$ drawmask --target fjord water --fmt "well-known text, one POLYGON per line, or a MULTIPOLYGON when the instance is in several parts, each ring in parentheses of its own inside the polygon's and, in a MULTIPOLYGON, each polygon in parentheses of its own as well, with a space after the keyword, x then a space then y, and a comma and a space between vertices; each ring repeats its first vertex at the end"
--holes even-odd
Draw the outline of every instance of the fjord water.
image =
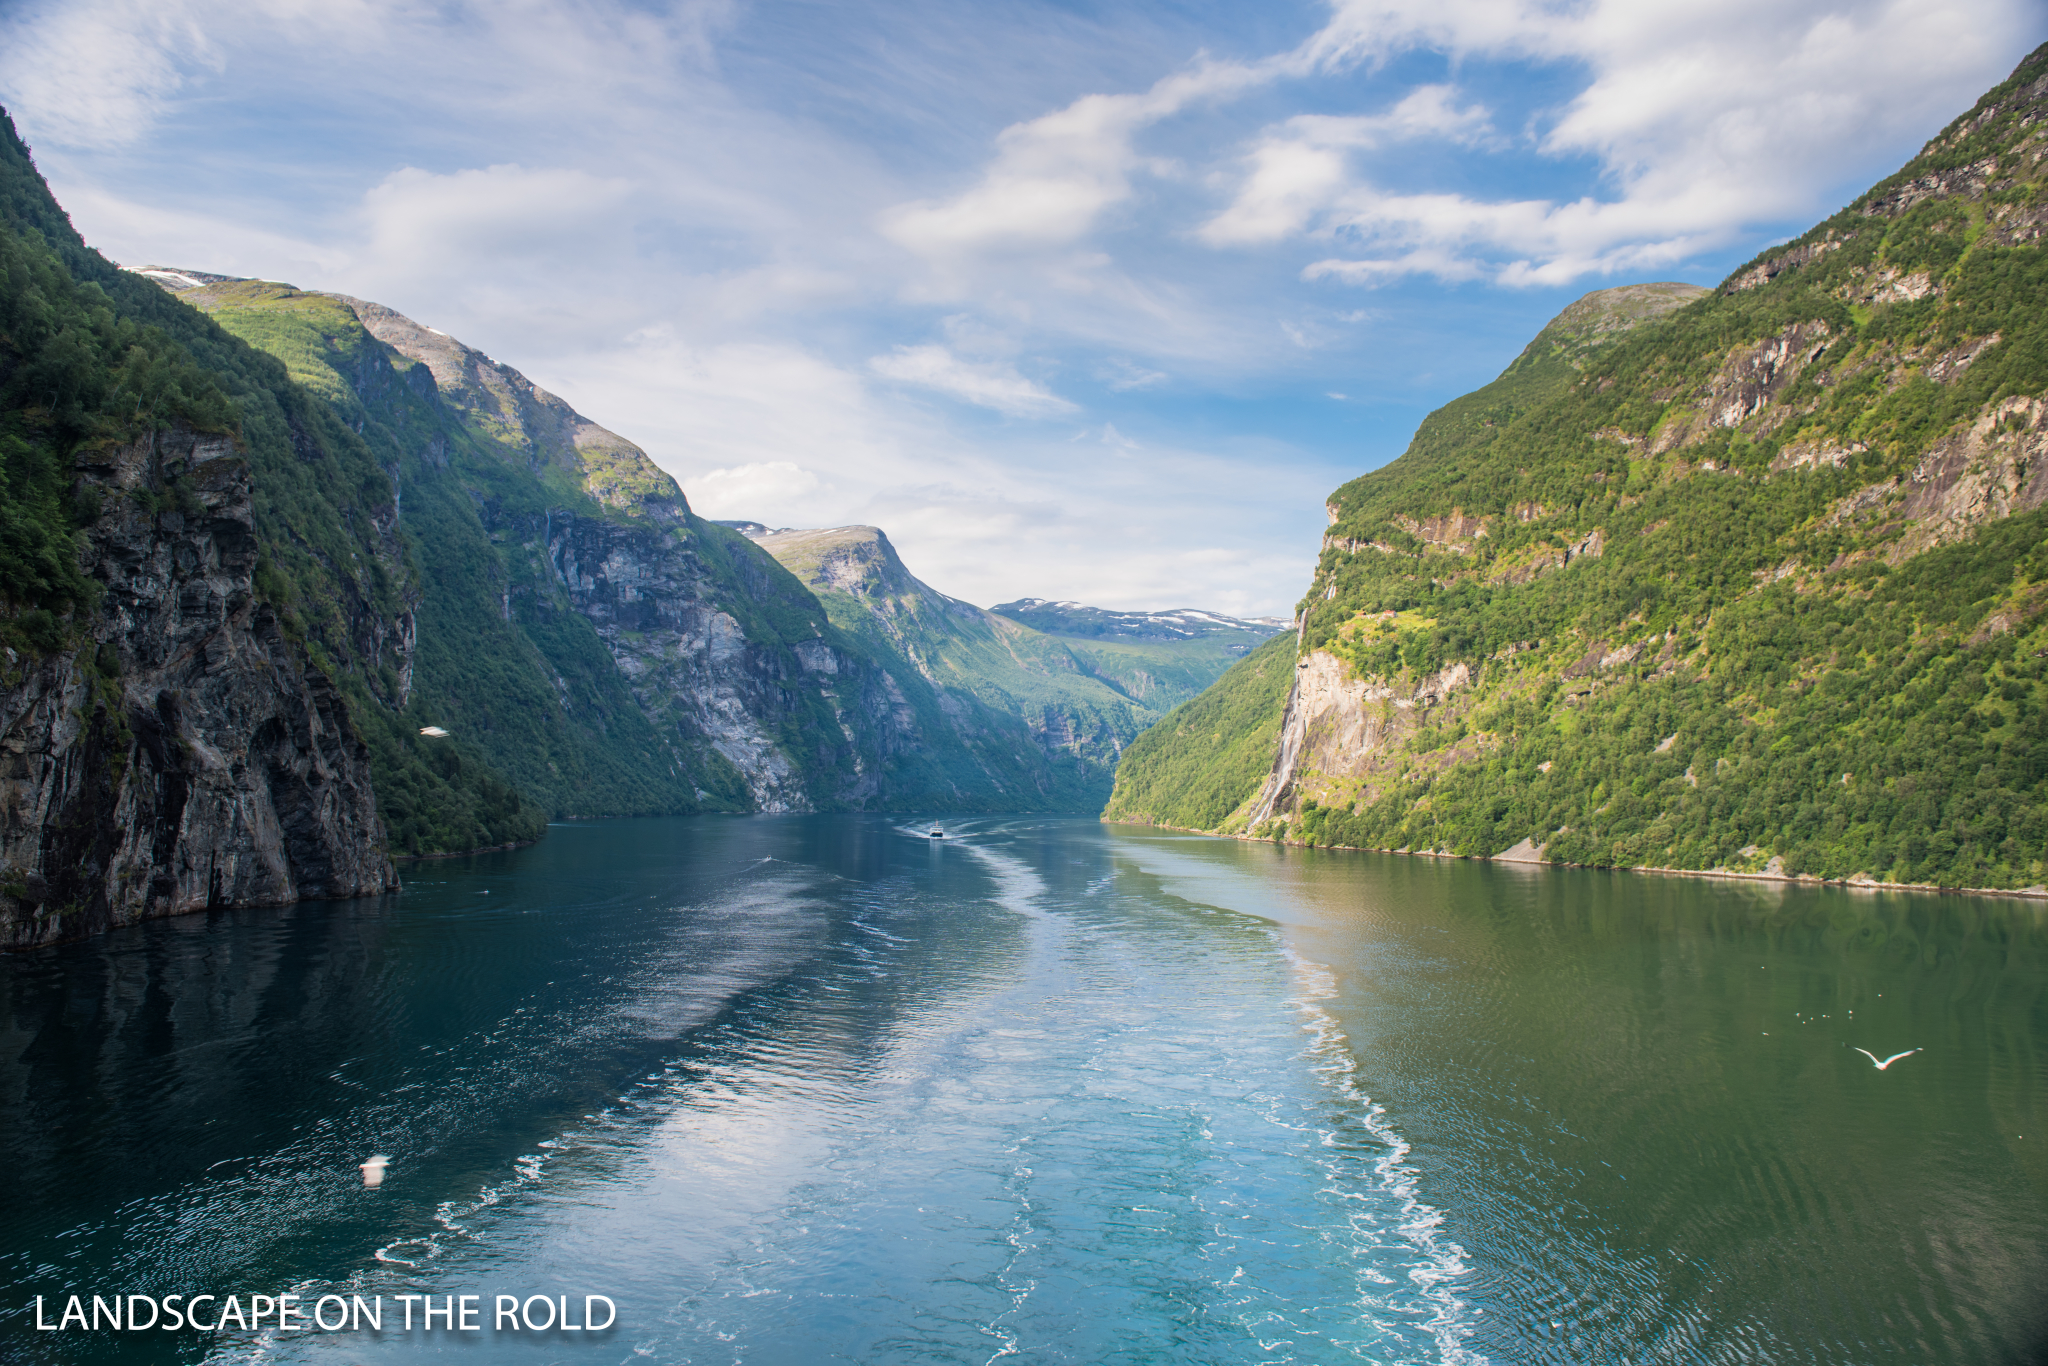
POLYGON ((13 1167, 0 1246, 7 1359, 673 1362, 2023 1362, 2048 1339, 2048 926, 2038 903, 1646 877, 1272 848, 1053 818, 975 819, 932 842, 917 825, 861 816, 623 821, 554 827, 537 848, 413 868, 401 897, 190 917, 1 962, 0 1134, 13 1167), (27 1307, 72 1293, 260 1293, 481 1294, 487 1331, 493 1294, 608 1295, 620 1308, 609 1332, 402 1332, 300 1333, 34 1332, 27 1307), (392 1158, 383 1187, 366 1191, 356 1166, 374 1152, 392 1158), (1920 1047, 1882 1072, 1861 1055, 1920 1047))

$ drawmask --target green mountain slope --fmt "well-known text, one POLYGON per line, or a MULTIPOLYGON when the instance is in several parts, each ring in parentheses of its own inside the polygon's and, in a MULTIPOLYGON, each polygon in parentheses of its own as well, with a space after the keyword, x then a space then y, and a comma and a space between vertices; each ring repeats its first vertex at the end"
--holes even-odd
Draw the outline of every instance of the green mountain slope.
POLYGON ((2048 878, 2048 694, 2044 686, 2048 473, 2048 186, 2048 48, 1936 137, 1912 163, 1815 229, 1739 270, 1716 291, 1661 316, 1630 317, 1606 290, 1584 302, 1615 325, 1589 328, 1568 309, 1495 383, 1430 415, 1402 458, 1339 489, 1302 620, 1288 702, 1274 718, 1242 664, 1189 708, 1246 718, 1218 740, 1172 716, 1126 758, 1107 816, 1337 844, 1491 855, 1510 850, 1588 864, 1770 871, 1947 885, 2020 888, 2048 878), (1272 756, 1257 780, 1204 764, 1200 743, 1272 756), (1191 801, 1195 774, 1222 795, 1191 801))
MULTIPOLYGON (((746 790, 721 763, 704 764, 648 720, 596 631, 533 554, 508 553, 486 522, 542 518, 556 505, 600 518, 608 511, 583 489, 559 449, 534 456, 493 404, 481 420, 464 421, 478 405, 448 402, 427 365, 401 354, 369 333, 351 302, 277 283, 216 279, 177 292, 228 331, 284 362, 292 378, 327 402, 394 475, 401 515, 426 586, 419 603, 411 714, 467 740, 550 813, 602 815, 668 813, 698 809, 700 790, 714 806, 744 810, 746 790)), ((415 835, 409 812, 393 821, 394 838, 405 848, 415 835)), ((156 271, 158 282, 178 287, 179 274, 156 271)))
POLYGON ((1097 810, 1108 795, 1113 771, 1123 747, 1159 714, 1080 663, 1064 643, 996 614, 939 593, 910 574, 886 536, 877 527, 757 532, 754 539, 815 592, 835 625, 883 661, 926 734, 947 735, 1029 809, 1097 810))
MULTIPOLYGON (((1016 671, 1011 654, 949 637, 936 684, 870 614, 818 596, 752 540, 692 514, 679 488, 632 443, 594 424, 505 365, 374 302, 155 266, 142 272, 285 364, 300 383, 324 397, 389 467, 400 491, 398 525, 415 541, 422 574, 414 710, 467 740, 551 812, 585 816, 747 809, 1039 810, 1099 808, 1117 749, 1141 724, 1109 689, 1082 712, 1048 707, 1031 689, 995 690, 969 680, 977 667, 1016 671), (1006 701, 991 709, 976 692, 1006 701)), ((920 619, 916 591, 901 603, 904 623, 920 619)))
MULTIPOLYGON (((417 812, 432 846, 461 848, 533 838, 541 816, 466 745, 426 743, 407 713, 413 621, 421 584, 409 542, 395 530, 394 485, 372 451, 331 408, 290 380, 284 366, 86 246, 47 189, 10 123, 0 115, 0 248, 8 256, 0 290, 6 321, 5 410, 0 416, 7 468, 4 549, 10 560, 2 633, 46 658, 118 629, 92 616, 99 589, 82 594, 76 568, 112 508, 58 492, 76 489, 93 451, 152 432, 227 433, 249 481, 257 553, 252 588, 319 679, 330 680, 345 701, 348 732, 366 742, 386 823, 403 808, 417 812)), ((151 515, 192 523, 202 490, 165 471, 146 492, 151 515)))
POLYGON ((1158 715, 1200 694, 1233 664, 1288 625, 1274 620, 1250 621, 1194 609, 1147 613, 1110 611, 1073 603, 1028 598, 995 606, 989 610, 1059 641, 1083 672, 1092 675, 1158 715))
MULTIPOLYGON (((1241 834, 1258 798, 1269 789, 1294 682, 1294 648, 1282 653, 1278 639, 1223 674, 1197 703, 1174 713, 1128 756, 1104 818, 1241 834)), ((1493 383, 1446 405, 1425 420, 1403 459, 1415 467, 1430 467, 1465 447, 1488 442, 1501 426, 1569 389, 1591 354, 1634 326, 1662 316, 1711 292, 1675 281, 1597 291, 1573 303, 1539 333, 1493 383)), ((1328 509, 1333 524, 1340 514, 1334 497, 1328 509)))
POLYGON ((1294 641, 1290 633, 1268 641, 1225 673, 1218 682, 1141 735, 1125 752, 1105 818, 1204 830, 1220 829, 1260 788, 1272 770, 1276 745, 1293 681, 1294 641))

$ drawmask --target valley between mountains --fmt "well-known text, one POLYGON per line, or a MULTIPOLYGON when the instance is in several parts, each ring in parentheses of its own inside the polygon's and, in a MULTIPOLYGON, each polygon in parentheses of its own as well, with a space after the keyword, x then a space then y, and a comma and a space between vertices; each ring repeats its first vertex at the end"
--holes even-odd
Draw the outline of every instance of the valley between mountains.
POLYGON ((1852 205, 1709 288, 1666 282, 1596 290, 1557 316, 1493 383, 1429 415, 1404 456, 1332 493, 1318 567, 1291 623, 1188 611, 1128 613, 1029 598, 982 609, 919 581, 879 527, 788 528, 704 519, 645 453, 498 361, 370 300, 171 266, 124 270, 84 245, 8 124, 0 150, 0 948, 56 943, 152 916, 395 888, 397 859, 530 842, 551 818, 706 812, 1057 811, 1293 843, 1589 864, 2040 892, 2048 874, 2048 48, 1852 205))
POLYGON ((530 842, 552 818, 760 811, 1099 811, 1121 751, 1147 726, 1285 626, 1200 612, 1118 613, 1028 598, 987 611, 919 582, 877 527, 749 534, 693 514, 680 488, 641 451, 497 361, 372 301, 170 267, 123 271, 82 244, 10 129, 0 154, 6 192, 4 356, 10 606, 0 687, 0 945, 26 947, 181 911, 380 891, 398 885, 392 859, 530 842))

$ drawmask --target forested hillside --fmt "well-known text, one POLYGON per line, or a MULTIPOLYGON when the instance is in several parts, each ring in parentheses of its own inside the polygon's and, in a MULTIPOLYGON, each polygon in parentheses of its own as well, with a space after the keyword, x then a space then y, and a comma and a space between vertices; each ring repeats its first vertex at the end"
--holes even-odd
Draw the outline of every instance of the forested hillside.
POLYGON ((374 303, 206 273, 122 270, 85 246, 8 125, 0 133, 0 830, 0 947, 57 942, 154 915, 389 890, 393 855, 464 851, 538 838, 547 817, 704 810, 1069 810, 1100 796, 1102 763, 1079 783, 1058 776, 1078 746, 985 735, 977 746, 907 707, 895 657, 837 627, 813 592, 744 536, 694 517, 679 489, 638 450, 499 363, 374 303))
POLYGON ((1740 269, 1712 293, 1648 318, 1612 290, 1568 310, 1495 382, 1429 416, 1402 458, 1337 490, 1283 703, 1271 707, 1272 671, 1253 658, 1131 747, 1108 816, 1330 844, 1492 855, 1511 850, 1574 863, 1761 871, 1980 887, 2027 887, 2048 878, 2048 629, 2048 260, 2041 237, 2048 220, 2048 48, 1931 141, 1913 162, 1822 224, 1740 269))
MULTIPOLYGON (((633 814, 695 809, 699 789, 718 794, 729 809, 744 809, 747 795, 734 774, 690 774, 676 746, 644 717, 589 620, 572 610, 534 556, 505 555, 494 541, 485 519, 544 518, 551 502, 593 516, 604 510, 557 461, 543 461, 537 476, 522 443, 512 463, 441 394, 428 367, 396 352, 371 335, 346 301, 276 283, 218 279, 177 292, 233 334, 283 361, 292 378, 328 404, 363 440, 389 475, 423 580, 414 668, 414 716, 477 746, 546 810, 563 814, 633 814)), ((409 812, 394 819, 394 837, 407 847, 409 812)))
POLYGON ((1043 745, 1015 714, 960 723, 892 640, 874 633, 865 613, 835 613, 768 552, 730 528, 695 517, 677 484, 632 443, 590 421, 507 366, 377 303, 268 283, 156 267, 143 272, 241 337, 284 361, 295 379, 328 401, 377 453, 394 481, 423 572, 416 710, 468 739, 551 812, 580 816, 758 810, 1090 809, 1107 793, 1107 770, 1059 730, 1043 745))
MULTIPOLYGON (((88 737, 102 727, 112 756, 134 746, 137 677, 119 684, 115 669, 141 667, 152 632, 167 628, 115 581, 156 556, 167 556, 175 578, 198 571, 225 596, 224 642, 277 623, 279 659, 303 660, 315 687, 338 688, 345 712, 335 743, 365 745, 387 822, 417 814, 435 847, 472 847, 535 837, 542 815, 463 743, 427 744, 407 710, 419 572, 407 538, 397 532, 393 487, 373 453, 337 413, 292 382, 282 365, 86 247, 48 191, 9 122, 0 121, 0 435, 7 475, 0 492, 0 547, 7 569, 0 632, 14 649, 5 686, 24 711, 14 725, 17 744, 44 733, 30 701, 39 669, 61 693, 97 679, 99 700, 86 707, 88 737), (227 563, 175 545, 182 537, 220 538, 244 514, 254 530, 253 565, 241 568, 239 545, 226 546, 227 563), (218 440, 233 458, 203 471, 199 458, 166 460, 163 452, 218 440), (139 442, 158 453, 116 459, 139 442)), ((69 752, 72 742, 59 734, 46 742, 69 752)), ((382 832, 364 831, 381 852, 382 832)), ((24 846, 8 861, 32 860, 24 846)))
POLYGON ((834 625, 867 648, 888 669, 922 733, 952 736, 956 749, 1018 793, 1072 810, 1100 810, 1123 748, 1169 706, 1198 693, 1269 629, 1206 613, 1120 613, 1029 599, 987 610, 936 591, 912 576, 881 529, 867 526, 777 531, 748 522, 746 533, 815 591, 834 625))

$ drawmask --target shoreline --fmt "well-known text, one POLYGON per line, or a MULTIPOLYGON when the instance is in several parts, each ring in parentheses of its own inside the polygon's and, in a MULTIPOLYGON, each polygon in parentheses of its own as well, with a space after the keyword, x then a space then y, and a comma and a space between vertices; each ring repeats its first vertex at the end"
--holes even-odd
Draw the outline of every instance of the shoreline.
POLYGON ((1946 886, 1936 884, 1884 882, 1860 874, 1845 878, 1822 878, 1815 875, 1740 871, 1724 869, 1690 869, 1645 865, 1628 866, 1580 864, 1532 858, 1503 858, 1498 855, 1464 855, 1431 850, 1391 849, 1256 838, 1246 834, 1227 834, 1151 822, 1102 818, 1104 824, 1122 824, 1259 844, 1276 843, 1285 847, 1487 862, 1512 867, 1545 868, 1570 868, 1696 878, 1726 879, 1837 888, 1869 892, 1896 891, 1998 897, 2048 902, 2048 886, 2036 885, 2020 889, 1946 886))
POLYGON ((537 845, 541 841, 537 838, 529 841, 518 841, 461 851, 421 854, 390 854, 393 863, 441 860, 466 857, 493 852, 503 852, 537 845))

